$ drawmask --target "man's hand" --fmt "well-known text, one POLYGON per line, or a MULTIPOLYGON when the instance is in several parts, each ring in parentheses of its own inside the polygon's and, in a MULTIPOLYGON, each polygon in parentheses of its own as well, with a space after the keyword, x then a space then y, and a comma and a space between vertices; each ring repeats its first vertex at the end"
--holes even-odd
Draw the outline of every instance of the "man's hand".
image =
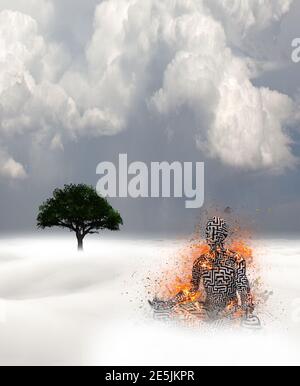
POLYGON ((261 323, 258 317, 254 315, 250 314, 247 314, 244 319, 243 319, 241 324, 242 326, 243 327, 253 329, 260 329, 261 327, 261 323))
POLYGON ((156 298, 154 298, 153 301, 148 301, 148 302, 152 308, 156 311, 170 310, 174 307, 174 303, 171 301, 166 301, 160 300, 156 298))

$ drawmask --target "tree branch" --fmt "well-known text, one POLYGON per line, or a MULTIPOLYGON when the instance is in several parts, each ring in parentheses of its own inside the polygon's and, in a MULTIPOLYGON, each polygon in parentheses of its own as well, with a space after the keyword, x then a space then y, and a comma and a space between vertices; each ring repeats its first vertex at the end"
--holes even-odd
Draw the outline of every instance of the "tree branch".
POLYGON ((71 224, 71 225, 64 222, 60 220, 58 221, 58 225, 63 227, 68 228, 75 232, 76 232, 76 228, 71 224))

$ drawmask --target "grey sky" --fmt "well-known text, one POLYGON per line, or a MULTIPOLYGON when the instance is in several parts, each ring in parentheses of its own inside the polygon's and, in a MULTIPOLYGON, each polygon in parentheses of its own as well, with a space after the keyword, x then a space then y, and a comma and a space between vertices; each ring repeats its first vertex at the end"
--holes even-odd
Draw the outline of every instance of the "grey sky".
MULTIPOLYGON (((26 6, 20 1, 0 1, 0 11, 11 10, 31 15, 37 22, 38 32, 27 30, 29 40, 42 35, 45 47, 40 50, 39 39, 28 48, 35 54, 22 64, 41 88, 25 99, 32 98, 32 102, 24 108, 20 101, 26 91, 13 88, 0 99, 0 124, 9 120, 9 134, 6 126, 0 129, 0 163, 12 159, 22 167, 25 175, 17 168, 19 179, 0 173, 0 232, 35 231, 35 219, 38 205, 50 195, 54 188, 70 182, 84 182, 96 185, 96 165, 102 161, 117 161, 118 153, 127 153, 131 161, 205 161, 206 181, 206 207, 233 207, 237 216, 246 216, 257 230, 266 233, 300 233, 300 185, 298 160, 300 156, 297 108, 300 79, 300 65, 291 62, 291 41, 299 36, 300 3, 294 0, 288 13, 281 14, 289 0, 266 1, 266 11, 263 17, 253 10, 258 19, 246 30, 242 30, 252 8, 239 9, 240 22, 229 28, 231 18, 221 6, 225 2, 216 0, 209 12, 207 34, 217 34, 213 41, 218 51, 222 46, 222 34, 226 34, 226 48, 231 48, 233 55, 223 60, 230 77, 239 76, 232 68, 236 58, 251 58, 258 68, 265 68, 255 78, 251 76, 251 83, 256 89, 250 89, 244 100, 250 100, 262 86, 279 92, 278 100, 270 91, 262 97, 270 119, 251 138, 241 142, 245 149, 245 160, 230 154, 235 139, 243 134, 233 126, 234 122, 215 106, 220 103, 218 94, 227 96, 229 109, 233 108, 235 101, 218 80, 218 58, 209 58, 215 48, 203 43, 206 56, 201 56, 201 48, 185 48, 197 58, 187 63, 185 85, 180 83, 168 68, 172 62, 174 74, 181 73, 183 66, 176 55, 189 43, 189 38, 198 39, 188 21, 182 34, 183 43, 172 41, 172 35, 165 37, 168 24, 160 24, 166 31, 151 46, 153 25, 146 10, 152 0, 132 11, 122 39, 114 32, 122 21, 118 13, 127 0, 111 1, 121 6, 113 14, 116 19, 107 21, 108 26, 103 27, 105 13, 98 12, 97 22, 93 22, 98 1, 62 0, 45 1, 48 11, 41 14, 33 0, 26 6), (212 61, 211 65, 216 71, 211 78, 195 78, 195 84, 209 83, 200 93, 186 82, 194 72, 212 61), (136 47, 135 36, 145 36, 136 18, 143 18, 149 40, 145 49, 146 66, 136 47), (122 53, 113 63, 113 74, 103 82, 104 57, 114 56, 116 51, 122 53), (272 165, 265 165, 262 157, 251 145, 257 142, 271 149, 272 165), (267 5, 276 3, 273 13, 278 12, 280 21, 265 22, 270 10, 267 5), (286 133, 292 142, 290 153, 281 141, 281 133, 286 133), (68 95, 65 100, 58 98, 53 85, 59 85, 68 95), (48 96, 40 99, 38 92, 48 92, 43 81, 52 84, 48 96), (70 97, 75 101, 78 112, 74 113, 67 102, 70 97), (196 139, 200 134, 207 147, 198 148, 196 139), (289 109, 290 104, 294 103, 293 111, 286 116, 280 109, 289 109), (219 117, 222 123, 213 127, 212 118, 219 117), (19 119, 27 114, 31 116, 29 123, 19 119), (223 136, 227 136, 226 126, 229 132, 223 148, 223 136), (221 34, 216 22, 225 29, 221 34), (107 108, 112 114, 102 116, 107 108), (270 100, 277 106, 268 108, 270 100), (274 135, 275 145, 268 139, 274 135), (167 85, 166 74, 172 81, 167 85), (218 144, 211 141, 212 133, 218 144), (291 97, 288 103, 283 94, 291 97), (134 92, 128 91, 134 83, 134 92), (61 99, 62 105, 55 106, 61 99), (108 129, 112 135, 105 135, 108 129), (4 100, 11 104, 7 107, 4 100)), ((185 209, 184 200, 130 199, 114 199, 113 203, 121 212, 125 221, 124 231, 133 232, 147 232, 184 234, 192 231, 202 211, 185 209)), ((185 12, 182 8, 162 10, 155 5, 152 17, 176 17, 176 13, 185 12)), ((5 25, 7 33, 13 35, 14 21, 5 25)), ((244 125, 245 114, 241 113, 237 123, 244 125)), ((200 23, 201 8, 194 12, 200 23)), ((7 50, 16 48, 8 41, 7 50)), ((14 57, 12 65, 17 66, 19 62, 14 57)), ((242 65, 241 76, 247 78, 242 65)), ((3 71, 7 71, 10 66, 6 63, 3 71)), ((22 39, 19 35, 11 39, 22 39)), ((15 164, 11 171, 16 172, 15 164)))

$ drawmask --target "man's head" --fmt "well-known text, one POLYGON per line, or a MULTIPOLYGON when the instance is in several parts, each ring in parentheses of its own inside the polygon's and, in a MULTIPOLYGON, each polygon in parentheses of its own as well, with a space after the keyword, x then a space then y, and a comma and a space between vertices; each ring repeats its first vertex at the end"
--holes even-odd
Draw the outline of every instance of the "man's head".
POLYGON ((206 229, 206 239, 209 246, 214 249, 215 248, 219 246, 223 246, 224 243, 228 235, 228 230, 226 222, 222 219, 218 217, 214 217, 208 221, 206 229))

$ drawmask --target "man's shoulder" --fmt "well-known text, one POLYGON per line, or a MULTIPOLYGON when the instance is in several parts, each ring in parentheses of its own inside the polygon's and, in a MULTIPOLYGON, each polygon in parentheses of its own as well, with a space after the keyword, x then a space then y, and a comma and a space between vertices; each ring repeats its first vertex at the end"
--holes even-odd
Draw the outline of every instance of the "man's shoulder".
POLYGON ((239 253, 235 251, 228 249, 226 252, 227 258, 236 264, 241 264, 245 263, 245 260, 243 256, 239 253))
POLYGON ((211 255, 210 257, 209 253, 205 253, 207 254, 203 254, 195 260, 194 265, 194 267, 201 268, 206 268, 211 262, 211 255))

